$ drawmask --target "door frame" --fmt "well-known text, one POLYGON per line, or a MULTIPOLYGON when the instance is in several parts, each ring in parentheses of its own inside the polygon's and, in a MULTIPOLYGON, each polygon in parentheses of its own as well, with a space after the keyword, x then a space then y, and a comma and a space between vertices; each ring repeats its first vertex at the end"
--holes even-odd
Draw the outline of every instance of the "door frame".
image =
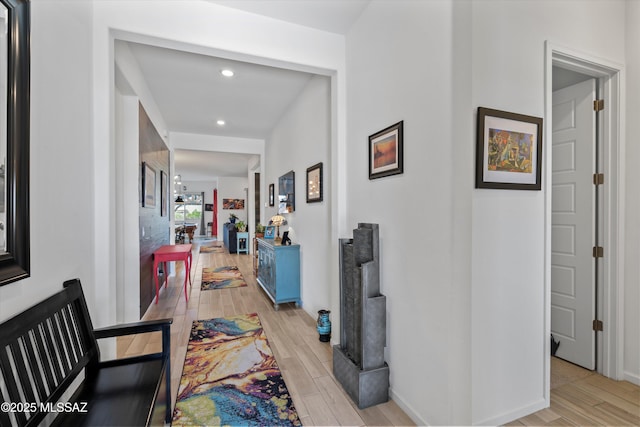
POLYGON ((545 309, 545 370, 544 387, 545 399, 550 399, 551 269, 551 250, 552 152, 551 148, 552 134, 552 68, 557 66, 595 77, 598 81, 598 97, 605 100, 605 107, 600 117, 599 134, 602 171, 605 175, 600 211, 602 216, 600 236, 605 252, 601 266, 599 290, 599 317, 604 323, 604 329, 598 339, 598 362, 597 371, 603 375, 618 380, 623 379, 623 314, 624 240, 624 162, 625 142, 623 125, 625 121, 624 112, 624 69, 623 65, 546 41, 545 46, 545 115, 544 134, 547 148, 544 153, 545 199, 545 267, 544 275, 545 309))

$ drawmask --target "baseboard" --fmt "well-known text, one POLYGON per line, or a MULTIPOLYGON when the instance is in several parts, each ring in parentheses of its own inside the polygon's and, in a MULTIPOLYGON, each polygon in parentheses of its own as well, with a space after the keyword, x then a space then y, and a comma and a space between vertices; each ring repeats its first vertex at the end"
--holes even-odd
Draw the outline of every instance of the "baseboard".
MULTIPOLYGON (((549 407, 549 402, 544 399, 541 399, 535 403, 501 415, 493 418, 478 422, 474 422, 474 425, 490 425, 494 426, 498 425, 502 425, 531 414, 538 411, 549 407)), ((417 426, 426 426, 430 425, 419 415, 411 405, 407 404, 405 399, 397 393, 390 387, 390 398, 415 422, 417 426)))
POLYGON ((625 380, 632 383, 637 385, 640 386, 640 375, 625 371, 623 375, 625 380))
POLYGON ((510 422, 531 414, 538 411, 549 407, 549 403, 546 399, 542 399, 532 404, 525 406, 516 410, 508 412, 498 416, 476 422, 474 421, 473 425, 488 425, 492 426, 503 425, 510 422))
POLYGON ((391 399, 405 412, 407 416, 412 419, 417 426, 428 426, 429 424, 424 420, 422 418, 414 409, 411 405, 407 404, 404 398, 403 398, 391 388, 389 390, 391 399))

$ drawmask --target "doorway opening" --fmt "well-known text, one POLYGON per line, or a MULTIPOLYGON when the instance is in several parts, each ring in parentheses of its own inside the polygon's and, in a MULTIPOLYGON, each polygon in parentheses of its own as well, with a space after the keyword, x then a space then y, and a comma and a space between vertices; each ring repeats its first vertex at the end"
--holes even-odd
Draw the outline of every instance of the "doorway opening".
MULTIPOLYGON (((589 368, 614 379, 622 378, 622 337, 621 333, 622 303, 618 286, 623 270, 623 249, 621 229, 622 172, 620 121, 621 66, 598 58, 547 43, 546 47, 547 63, 546 73, 545 140, 548 141, 546 155, 545 246, 545 283, 547 331, 549 337, 554 329, 561 329, 566 336, 577 331, 575 322, 587 323, 588 334, 593 336, 593 344, 586 345, 589 368), (572 158, 576 145, 567 141, 551 144, 554 139, 554 128, 563 128, 551 118, 558 120, 575 119, 572 112, 563 119, 559 111, 573 102, 553 104, 553 84, 554 77, 579 77, 580 82, 571 83, 592 87, 596 98, 603 100, 605 108, 598 113, 598 120, 589 131, 598 137, 599 146, 586 149, 587 163, 592 162, 593 170, 585 173, 589 195, 587 201, 569 190, 574 184, 554 179, 554 173, 568 171, 567 165, 576 160, 572 158), (558 297, 567 297, 577 285, 579 268, 567 265, 558 268, 557 255, 570 252, 588 251, 589 265, 583 269, 588 273, 588 294, 591 300, 586 306, 589 312, 569 319, 570 308, 557 309, 558 297), (585 216, 589 228, 586 246, 578 248, 578 239, 563 241, 563 234, 577 236, 577 228, 572 225, 553 223, 558 211, 575 211, 578 203, 590 205, 589 212, 585 216), (555 325, 557 319, 564 315, 565 326, 555 325), (604 180, 593 181, 594 173, 603 174, 604 180), (559 287, 555 280, 564 275, 565 283, 559 287), (596 277, 598 284, 597 293, 595 288, 596 277), (567 241, 575 247, 567 246, 567 241)), ((550 376, 551 344, 549 339, 545 350, 547 357, 546 376, 547 386, 550 376)), ((593 110, 593 98, 589 102, 593 110)))

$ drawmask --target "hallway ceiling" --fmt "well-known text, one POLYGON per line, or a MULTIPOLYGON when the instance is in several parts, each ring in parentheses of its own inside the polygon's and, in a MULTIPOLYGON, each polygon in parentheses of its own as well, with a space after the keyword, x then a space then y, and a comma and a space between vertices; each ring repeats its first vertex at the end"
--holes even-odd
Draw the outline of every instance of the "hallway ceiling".
MULTIPOLYGON (((144 77, 147 86, 167 125, 169 132, 176 132, 239 138, 265 139, 289 106, 298 96, 312 76, 311 74, 236 61, 161 47, 127 42, 144 77), (221 75, 222 69, 232 69, 236 74, 229 78, 221 75), (221 126, 216 123, 220 119, 225 120, 225 125, 221 126)), ((220 176, 247 177, 247 161, 253 155, 205 151, 175 150, 175 174, 180 174, 183 181, 210 181, 220 176)))
POLYGON ((177 50, 135 43, 128 43, 136 59, 148 86, 171 132, 179 132, 245 138, 265 139, 287 108, 298 96, 310 78, 311 74, 225 59, 177 50), (234 77, 225 77, 220 73, 224 68, 235 71, 234 77), (223 127, 216 124, 217 119, 224 119, 226 123, 223 127))
MULTIPOLYGON (((265 139, 278 121, 304 88, 313 74, 226 59, 161 47, 128 42, 151 94, 166 122, 168 131, 242 138, 265 139), (230 78, 220 75, 221 69, 231 69, 236 74, 230 78), (220 119, 226 120, 223 127, 215 123, 220 119)), ((345 34, 370 0, 206 0, 226 7, 230 7, 330 32, 345 34)), ((176 173, 181 174, 183 181, 208 181, 220 176, 247 176, 246 164, 251 155, 202 151, 176 150, 175 161, 176 173)))

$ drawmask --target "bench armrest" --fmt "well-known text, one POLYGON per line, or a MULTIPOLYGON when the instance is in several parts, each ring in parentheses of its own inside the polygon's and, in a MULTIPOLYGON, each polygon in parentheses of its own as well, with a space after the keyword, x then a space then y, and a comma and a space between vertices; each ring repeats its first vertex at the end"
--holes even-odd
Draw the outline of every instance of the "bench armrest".
POLYGON ((93 333, 96 339, 115 337, 119 336, 167 330, 168 331, 174 319, 167 318, 169 319, 163 319, 148 321, 121 324, 103 328, 94 329, 93 333))
POLYGON ((138 334, 158 331, 162 331, 162 353, 147 354, 123 359, 117 359, 104 362, 100 362, 101 366, 105 366, 149 360, 160 357, 164 360, 164 377, 166 393, 164 404, 166 408, 165 417, 165 422, 167 425, 171 423, 172 414, 171 407, 171 367, 170 358, 171 348, 170 327, 173 321, 172 317, 158 320, 136 322, 116 325, 109 327, 94 329, 93 334, 96 339, 108 338, 134 334, 138 334))

